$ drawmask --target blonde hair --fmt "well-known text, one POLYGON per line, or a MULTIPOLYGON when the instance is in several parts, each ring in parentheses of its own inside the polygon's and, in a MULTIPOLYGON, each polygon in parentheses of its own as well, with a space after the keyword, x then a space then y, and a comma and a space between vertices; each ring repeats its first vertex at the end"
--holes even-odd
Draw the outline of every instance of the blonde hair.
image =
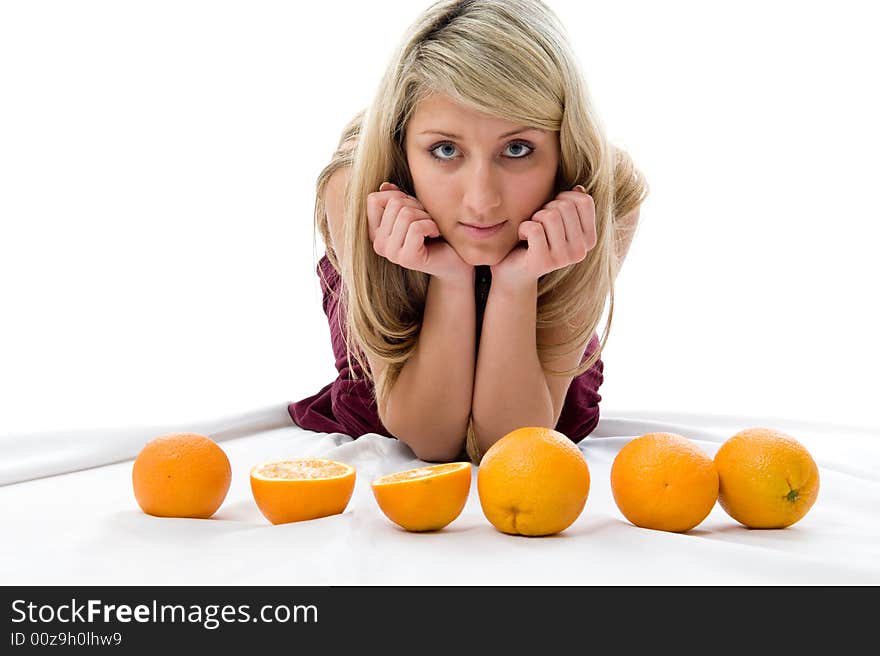
POLYGON ((597 242, 583 261, 543 275, 538 284, 537 329, 566 324, 575 330, 570 341, 562 345, 537 344, 539 358, 571 352, 585 345, 597 329, 608 297, 611 303, 599 349, 575 369, 551 374, 577 376, 596 364, 608 338, 614 308, 614 281, 618 265, 615 246, 622 238, 614 221, 642 204, 649 186, 628 155, 608 142, 591 101, 565 29, 550 9, 540 0, 440 0, 424 11, 408 29, 391 59, 371 104, 347 124, 331 161, 318 178, 314 220, 326 246, 327 257, 341 275, 347 354, 350 367, 352 353, 369 380, 373 380, 364 352, 388 364, 382 377, 374 382, 374 395, 382 408, 404 364, 412 356, 417 343, 430 275, 403 268, 376 254, 369 239, 366 200, 386 179, 411 196, 413 187, 405 152, 405 129, 419 101, 435 93, 445 94, 462 106, 509 121, 559 133, 560 161, 555 194, 581 183, 595 201, 597 242), (327 181, 337 169, 351 166, 351 175, 346 192, 342 234, 342 262, 333 251, 323 201, 327 181), (574 318, 585 316, 586 321, 574 326, 574 318))

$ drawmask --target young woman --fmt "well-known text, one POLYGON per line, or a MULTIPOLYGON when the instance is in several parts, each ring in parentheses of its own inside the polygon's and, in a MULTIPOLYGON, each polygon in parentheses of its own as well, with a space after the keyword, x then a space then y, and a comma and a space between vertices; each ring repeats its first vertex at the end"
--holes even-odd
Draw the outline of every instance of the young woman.
POLYGON ((632 238, 648 185, 627 154, 608 142, 591 103, 579 66, 560 20, 540 0, 444 0, 431 5, 408 30, 392 58, 370 106, 356 115, 344 130, 336 153, 318 178, 314 218, 327 250, 318 265, 339 377, 316 394, 288 406, 293 421, 303 428, 358 436, 370 432, 398 438, 425 461, 479 460, 488 448, 509 431, 524 426, 552 426, 577 443, 597 426, 603 369, 601 357, 613 316, 614 282, 632 238), (596 332, 608 298, 610 306, 601 343, 596 332))

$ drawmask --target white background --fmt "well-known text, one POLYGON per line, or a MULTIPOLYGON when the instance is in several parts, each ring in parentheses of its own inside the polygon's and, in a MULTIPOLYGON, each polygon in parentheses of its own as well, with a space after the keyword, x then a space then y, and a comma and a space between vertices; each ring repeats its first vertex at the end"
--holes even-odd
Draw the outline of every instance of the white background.
MULTIPOLYGON (((403 31, 430 2, 2 2, 0 13, 0 433, 186 422, 306 397, 336 377, 315 266, 324 246, 313 231, 314 184, 348 120, 367 104, 403 31)), ((875 427, 878 386, 877 154, 880 141, 876 64, 880 57, 870 3, 739 2, 727 9, 699 2, 547 1, 567 26, 609 139, 628 150, 652 185, 642 220, 618 283, 612 331, 604 353, 603 413, 673 411, 790 419, 875 427)))

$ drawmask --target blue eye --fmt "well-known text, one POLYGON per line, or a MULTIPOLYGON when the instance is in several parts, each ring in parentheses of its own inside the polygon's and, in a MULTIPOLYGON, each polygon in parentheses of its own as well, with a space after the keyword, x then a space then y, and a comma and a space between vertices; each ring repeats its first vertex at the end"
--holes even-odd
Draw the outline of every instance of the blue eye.
MULTIPOLYGON (((444 162, 452 162, 455 158, 447 151, 448 156, 439 156, 434 152, 442 148, 450 148, 454 151, 456 148, 455 144, 448 142, 441 142, 431 147, 428 152, 435 159, 444 162)), ((519 160, 525 159, 534 154, 535 150, 531 144, 521 141, 514 141, 508 144, 506 148, 516 148, 520 149, 525 148, 529 150, 526 154, 507 156, 508 159, 519 160)))

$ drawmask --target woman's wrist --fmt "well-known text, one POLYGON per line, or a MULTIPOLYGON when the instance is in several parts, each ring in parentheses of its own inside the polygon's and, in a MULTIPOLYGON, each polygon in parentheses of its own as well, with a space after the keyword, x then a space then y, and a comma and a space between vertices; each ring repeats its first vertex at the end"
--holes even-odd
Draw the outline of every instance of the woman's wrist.
POLYGON ((456 272, 438 275, 435 274, 431 276, 446 285, 466 288, 472 290, 474 285, 475 267, 469 265, 456 272))
POLYGON ((497 270, 493 270, 492 281, 492 290, 496 295, 515 296, 536 292, 538 285, 538 279, 530 276, 517 276, 505 275, 497 270))

